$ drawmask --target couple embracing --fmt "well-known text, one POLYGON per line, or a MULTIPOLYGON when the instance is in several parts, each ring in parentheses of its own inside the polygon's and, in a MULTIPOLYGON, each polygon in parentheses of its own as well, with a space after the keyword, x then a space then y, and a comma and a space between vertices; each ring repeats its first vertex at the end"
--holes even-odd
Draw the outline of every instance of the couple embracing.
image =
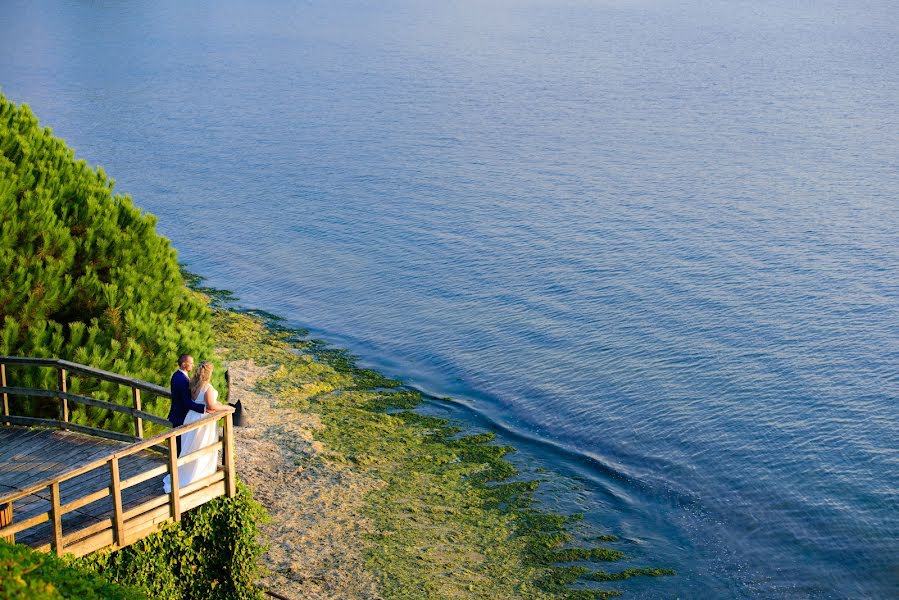
MULTIPOLYGON (((171 406, 168 418, 173 427, 196 422, 208 413, 220 411, 234 411, 232 407, 217 402, 218 392, 211 384, 213 365, 210 361, 202 361, 193 376, 189 376, 194 366, 194 358, 188 354, 181 354, 178 359, 179 369, 171 376, 171 406)), ((181 458, 217 442, 217 421, 211 421, 176 438, 178 457, 181 458)), ((178 467, 178 483, 180 488, 215 472, 217 460, 217 453, 208 453, 178 467)), ((171 493, 170 477, 166 476, 163 482, 165 493, 171 493)))

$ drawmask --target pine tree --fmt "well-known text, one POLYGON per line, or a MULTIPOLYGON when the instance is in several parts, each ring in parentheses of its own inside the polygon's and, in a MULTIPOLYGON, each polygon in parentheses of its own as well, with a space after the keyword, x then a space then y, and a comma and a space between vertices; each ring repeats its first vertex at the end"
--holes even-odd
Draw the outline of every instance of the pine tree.
MULTIPOLYGON (((47 128, 42 128, 28 107, 12 103, 0 93, 0 354, 62 358, 165 385, 180 352, 211 356, 210 311, 204 300, 185 286, 171 242, 155 232, 156 218, 136 208, 130 197, 113 193, 113 183, 101 168, 93 169, 47 128)), ((116 386, 75 378, 69 386, 74 393, 89 391, 94 397, 128 403, 128 391, 116 386)), ((128 430, 129 419, 100 409, 75 410, 73 421, 128 430)), ((9 369, 16 386, 54 387, 56 375, 48 369, 9 369)), ((19 407, 33 415, 52 409, 33 400, 19 407)), ((154 408, 151 401, 150 409, 163 414, 167 401, 154 408)))

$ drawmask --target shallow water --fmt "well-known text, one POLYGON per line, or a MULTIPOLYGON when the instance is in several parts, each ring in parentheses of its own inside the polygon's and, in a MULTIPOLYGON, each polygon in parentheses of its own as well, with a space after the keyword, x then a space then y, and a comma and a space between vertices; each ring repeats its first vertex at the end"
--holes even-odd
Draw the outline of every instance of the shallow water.
POLYGON ((896 408, 899 349, 899 122, 899 13, 892 2, 485 0, 450 3, 318 1, 217 2, 214 8, 186 2, 64 2, 7 0, 0 26, 0 85, 11 100, 25 102, 87 161, 102 165, 158 222, 191 267, 251 305, 279 313, 439 398, 427 410, 493 429, 519 447, 517 464, 565 472, 545 486, 544 499, 564 510, 581 510, 596 529, 621 536, 632 563, 675 567, 679 577, 621 583, 631 597, 887 598, 899 596, 899 419, 896 408))

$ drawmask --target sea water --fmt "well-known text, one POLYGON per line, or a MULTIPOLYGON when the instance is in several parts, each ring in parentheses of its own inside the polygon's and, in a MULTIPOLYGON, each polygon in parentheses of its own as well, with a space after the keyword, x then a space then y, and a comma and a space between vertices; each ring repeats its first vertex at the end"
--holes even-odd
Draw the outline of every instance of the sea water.
POLYGON ((897 414, 899 343, 899 11, 890 0, 460 0, 455 2, 318 0, 81 2, 5 0, 0 21, 0 86, 12 101, 25 102, 89 163, 101 165, 158 223, 191 268, 240 296, 242 305, 266 309, 360 355, 361 359, 434 396, 425 409, 494 431, 521 449, 512 460, 529 472, 553 471, 540 496, 551 509, 585 512, 585 530, 618 535, 630 565, 674 566, 679 576, 616 584, 632 598, 886 598, 899 596, 899 418, 897 414))

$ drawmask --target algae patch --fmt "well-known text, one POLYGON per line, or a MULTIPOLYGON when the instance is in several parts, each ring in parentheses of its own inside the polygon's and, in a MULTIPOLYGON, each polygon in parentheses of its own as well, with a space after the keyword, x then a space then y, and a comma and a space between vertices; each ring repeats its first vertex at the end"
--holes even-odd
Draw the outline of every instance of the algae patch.
POLYGON ((673 575, 668 569, 629 568, 615 574, 594 568, 595 563, 623 560, 624 553, 606 545, 616 541, 610 536, 595 537, 588 545, 574 543, 573 531, 580 515, 558 515, 537 508, 533 495, 539 480, 511 480, 519 473, 504 457, 515 448, 495 444, 491 432, 460 436, 461 429, 444 420, 419 414, 412 410, 421 403, 421 395, 374 371, 359 368, 350 354, 304 338, 305 332, 292 331, 270 315, 240 313, 218 309, 213 320, 223 360, 250 359, 271 367, 270 374, 257 382, 257 389, 278 397, 279 405, 319 415, 322 426, 314 434, 325 450, 313 457, 383 483, 366 494, 363 512, 372 525, 359 543, 365 546, 366 567, 377 580, 384 598, 604 598, 620 594, 615 590, 598 589, 595 582, 620 581, 631 577, 673 575))

